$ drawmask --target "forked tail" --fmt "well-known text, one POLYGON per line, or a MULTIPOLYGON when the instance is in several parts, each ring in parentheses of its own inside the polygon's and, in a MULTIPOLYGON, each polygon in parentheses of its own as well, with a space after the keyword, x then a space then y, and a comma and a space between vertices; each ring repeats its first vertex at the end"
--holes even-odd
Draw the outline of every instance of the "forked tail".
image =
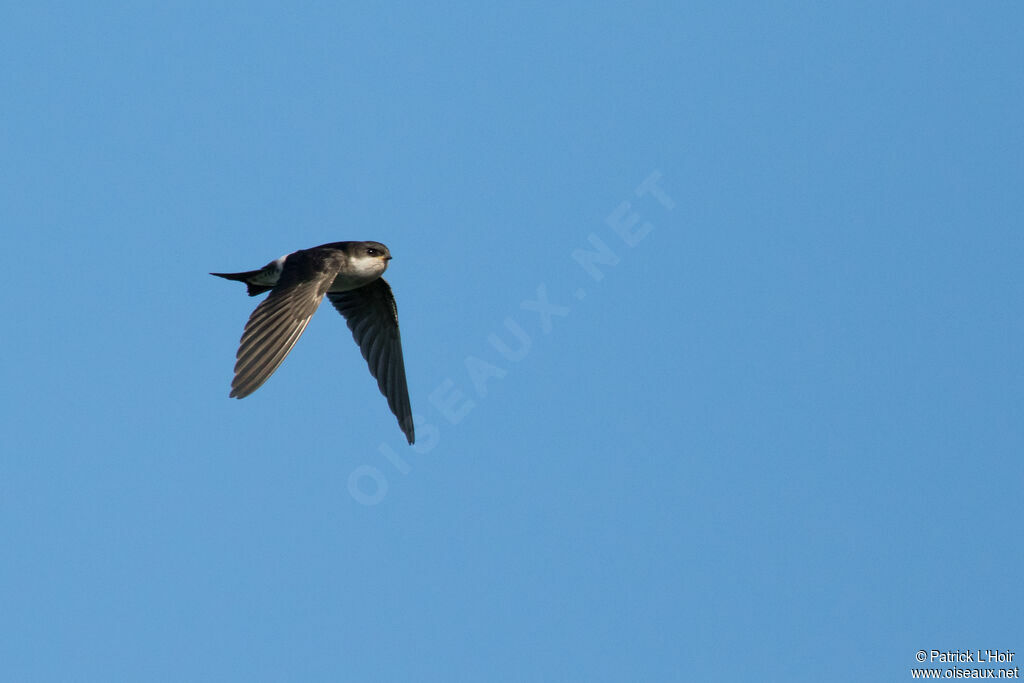
POLYGON ((255 270, 246 272, 234 273, 209 273, 212 275, 230 280, 243 282, 247 285, 248 296, 254 296, 263 293, 272 289, 273 286, 254 284, 250 281, 262 272, 262 270, 255 270))

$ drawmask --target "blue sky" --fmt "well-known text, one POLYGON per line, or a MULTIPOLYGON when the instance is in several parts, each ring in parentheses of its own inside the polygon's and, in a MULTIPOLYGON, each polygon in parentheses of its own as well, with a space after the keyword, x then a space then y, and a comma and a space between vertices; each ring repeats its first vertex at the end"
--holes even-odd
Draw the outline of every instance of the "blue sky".
POLYGON ((918 649, 1024 649, 1021 615, 1022 424, 1023 10, 1015 3, 564 3, 560 4, 120 3, 8 3, 0 12, 0 217, 6 234, 0 481, 0 678, 17 681, 442 681, 895 680, 908 677, 918 649), (292 250, 347 238, 388 244, 419 444, 407 447, 340 316, 324 306, 274 378, 243 402, 227 399, 236 344, 255 300, 207 272, 252 269, 292 250))

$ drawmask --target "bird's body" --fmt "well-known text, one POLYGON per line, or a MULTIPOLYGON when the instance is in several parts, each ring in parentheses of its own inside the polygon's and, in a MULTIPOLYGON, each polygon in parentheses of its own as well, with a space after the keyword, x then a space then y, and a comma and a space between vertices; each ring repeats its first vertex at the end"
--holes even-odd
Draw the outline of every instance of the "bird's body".
POLYGON ((274 372, 297 341, 325 295, 344 317, 370 368, 410 444, 415 440, 403 360, 396 305, 389 285, 381 278, 391 258, 388 248, 380 242, 335 242, 287 254, 257 270, 235 273, 211 273, 217 276, 246 283, 250 297, 270 290, 270 295, 254 310, 245 327, 238 352, 231 397, 243 398, 258 389, 274 372))

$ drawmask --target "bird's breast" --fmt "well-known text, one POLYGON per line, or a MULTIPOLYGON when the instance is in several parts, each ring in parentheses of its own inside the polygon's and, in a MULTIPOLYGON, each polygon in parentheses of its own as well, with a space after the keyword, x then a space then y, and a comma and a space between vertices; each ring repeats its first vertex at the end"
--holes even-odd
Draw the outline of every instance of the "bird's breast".
POLYGON ((362 287, 372 282, 380 277, 380 273, 346 273, 342 272, 337 275, 333 281, 328 291, 331 292, 344 292, 362 287))

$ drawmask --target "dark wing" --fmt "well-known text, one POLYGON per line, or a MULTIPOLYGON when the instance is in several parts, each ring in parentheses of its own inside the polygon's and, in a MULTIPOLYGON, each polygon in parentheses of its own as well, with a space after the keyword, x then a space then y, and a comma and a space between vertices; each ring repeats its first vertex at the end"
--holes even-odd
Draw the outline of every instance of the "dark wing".
POLYGON ((274 373, 301 335, 340 268, 340 263, 332 259, 316 259, 314 263, 301 257, 287 260, 278 282, 269 295, 254 311, 247 322, 236 357, 231 397, 243 398, 254 392, 274 373))
POLYGON ((388 404, 410 444, 414 443, 414 429, 403 358, 396 304, 390 287, 385 280, 379 278, 371 283, 360 288, 343 292, 329 292, 327 296, 336 309, 345 317, 373 377, 377 380, 380 391, 387 399, 388 404))

